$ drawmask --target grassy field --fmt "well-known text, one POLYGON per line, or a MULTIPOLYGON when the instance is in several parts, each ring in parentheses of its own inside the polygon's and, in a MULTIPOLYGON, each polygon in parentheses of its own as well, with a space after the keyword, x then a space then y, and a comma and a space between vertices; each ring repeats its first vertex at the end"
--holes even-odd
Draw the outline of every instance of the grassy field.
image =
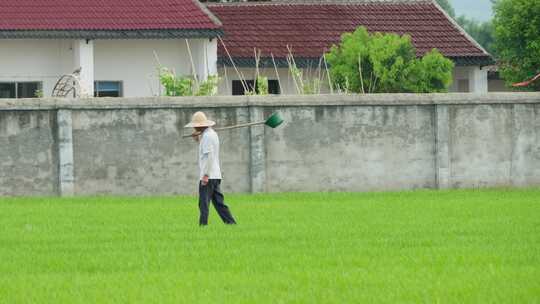
POLYGON ((502 190, 345 194, 285 194, 225 197, 240 225, 224 226, 212 208, 209 227, 199 229, 196 199, 192 197, 166 198, 130 198, 22 199, 0 198, 0 303, 540 303, 540 189, 534 190, 502 190))

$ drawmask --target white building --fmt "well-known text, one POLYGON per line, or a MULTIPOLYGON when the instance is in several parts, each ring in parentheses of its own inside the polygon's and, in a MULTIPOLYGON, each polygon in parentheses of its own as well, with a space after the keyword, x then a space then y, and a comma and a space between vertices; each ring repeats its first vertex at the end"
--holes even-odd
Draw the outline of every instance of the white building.
POLYGON ((217 37, 222 35, 221 23, 196 0, 112 0, 98 6, 94 0, 80 0, 69 2, 58 0, 36 0, 32 1, 2 0, 0 4, 0 98, 21 98, 39 95, 50 96, 56 82, 62 76, 80 68, 80 83, 82 95, 91 96, 151 96, 160 94, 158 71, 159 64, 174 71, 179 75, 197 75, 199 79, 204 79, 210 74, 216 74, 217 37))
MULTIPOLYGON (((403 0, 381 1, 374 0, 330 1, 311 0, 258 3, 237 3, 202 5, 196 0, 108 0, 96 5, 94 0, 80 0, 68 2, 61 0, 1 0, 0 5, 0 98, 20 98, 51 95, 53 88, 60 77, 80 68, 81 96, 155 96, 163 94, 158 77, 158 65, 169 68, 178 75, 193 76, 202 79, 217 73, 221 78, 218 93, 222 95, 244 94, 242 82, 230 63, 231 56, 245 79, 252 84, 254 79, 254 48, 261 50, 261 73, 270 79, 270 92, 284 94, 297 94, 296 86, 289 72, 286 58, 288 45, 292 48, 298 66, 306 76, 318 77, 316 70, 320 56, 333 44, 339 42, 340 35, 363 25, 371 31, 393 32, 410 35, 420 56, 435 47, 456 63, 452 92, 488 92, 487 70, 483 67, 493 62, 492 57, 470 37, 432 0, 403 0), (227 51, 218 40, 222 35, 227 51)), ((328 87, 323 79, 323 92, 328 92, 328 87)))
POLYGON ((238 76, 231 63, 231 57, 242 76, 252 84, 255 72, 254 47, 261 51, 261 74, 268 77, 272 82, 275 91, 278 76, 281 84, 281 93, 294 95, 297 91, 296 86, 289 72, 286 57, 288 53, 287 46, 291 48, 298 67, 306 74, 318 74, 319 61, 323 53, 333 45, 338 43, 343 32, 353 32, 358 26, 364 26, 371 32, 391 32, 410 35, 419 57, 434 48, 455 62, 454 77, 450 92, 471 92, 484 93, 488 91, 488 72, 487 65, 493 64, 493 58, 473 39, 433 0, 311 0, 281 1, 275 0, 271 2, 232 3, 221 3, 209 4, 208 7, 223 24, 225 33, 224 40, 227 50, 220 44, 218 50, 218 71, 221 76, 227 75, 227 81, 222 82, 219 92, 241 93, 241 84, 238 76))

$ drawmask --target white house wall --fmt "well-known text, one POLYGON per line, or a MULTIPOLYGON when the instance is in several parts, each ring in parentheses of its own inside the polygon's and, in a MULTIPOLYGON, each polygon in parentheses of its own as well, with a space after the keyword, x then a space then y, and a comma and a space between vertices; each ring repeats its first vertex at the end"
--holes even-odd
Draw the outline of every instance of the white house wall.
MULTIPOLYGON (((452 84, 448 92, 467 92, 486 93, 488 87, 487 72, 478 66, 458 66, 454 68, 452 84)), ((219 89, 219 95, 232 95, 232 80, 238 80, 240 79, 233 67, 219 67, 218 72, 221 78, 219 89)), ((280 68, 278 71, 284 95, 292 95, 297 94, 296 86, 287 68, 280 68)), ((239 71, 246 80, 253 80, 255 76, 255 68, 240 68, 239 71)), ((261 75, 268 77, 268 80, 277 79, 276 73, 273 68, 260 69, 261 75)), ((322 86, 321 93, 329 93, 329 88, 327 84, 328 80, 324 72, 321 76, 321 82, 322 86)), ((310 72, 315 78, 319 75, 314 71, 308 71, 303 68, 302 72, 306 75, 310 72)), ((492 90, 490 86, 490 91, 492 90)))
POLYGON ((0 40, 0 82, 16 82, 35 81, 42 82, 42 89, 45 96, 50 96, 53 88, 60 76, 64 74, 70 74, 73 70, 73 53, 72 40, 20 40, 16 39, 12 40, 3 40, 0 40))
POLYGON ((94 96, 94 45, 92 40, 81 39, 73 41, 73 66, 80 69, 79 77, 80 83, 80 96, 85 98, 94 96))
POLYGON ((465 92, 484 93, 488 93, 488 85, 487 68, 482 68, 479 66, 455 66, 454 71, 453 82, 449 90, 451 92, 465 92))
MULTIPOLYGON (((93 91, 93 81, 121 81, 123 85, 123 92, 125 97, 142 97, 159 95, 161 89, 158 77, 158 64, 154 55, 154 50, 158 57, 161 65, 175 71, 177 75, 192 75, 192 65, 188 54, 185 39, 175 40, 101 40, 91 41, 87 44, 80 40, 63 40, 43 39, 37 40, 25 39, 0 40, 0 82, 18 82, 35 81, 42 82, 42 89, 45 97, 50 96, 57 81, 62 75, 70 74, 77 68, 82 65, 86 66, 93 61, 93 72, 88 68, 83 68, 81 80, 87 82, 87 89, 93 91)), ((207 39, 190 39, 189 43, 194 60, 195 69, 201 78, 205 78, 208 73, 214 74, 216 70, 217 52, 217 45, 215 40, 211 41, 207 39)), ((91 96, 94 92, 88 92, 91 96)))
MULTIPOLYGON (((95 66, 95 81, 123 81, 124 97, 151 96, 159 95, 160 89, 160 85, 158 75, 158 64, 154 55, 155 52, 162 66, 171 69, 178 75, 191 75, 192 67, 185 40, 98 40, 94 42, 95 66)), ((194 57, 202 53, 201 48, 203 38, 199 40, 189 40, 190 48, 194 57)), ((203 60, 201 58, 194 58, 196 68, 194 69, 201 71, 197 60, 203 60)))
POLYGON ((195 66, 195 69, 199 78, 202 80, 206 79, 210 75, 217 75, 217 39, 194 39, 189 41, 190 49, 191 49, 194 62, 202 63, 195 66))
POLYGON ((487 68, 475 67, 471 69, 470 68, 469 74, 470 88, 470 92, 479 93, 487 93, 488 91, 488 73, 487 68))
MULTIPOLYGON (((278 68, 278 72, 277 76, 274 68, 260 68, 260 74, 270 80, 278 80, 278 74, 281 85, 281 94, 286 95, 291 95, 298 94, 298 90, 290 73, 288 68, 278 68)), ((224 68, 222 66, 218 68, 218 73, 220 77, 220 80, 218 92, 219 95, 232 95, 232 81, 240 79, 237 73, 233 67, 228 67, 224 68)), ((255 68, 238 68, 239 72, 245 80, 255 80, 255 68)), ((327 78, 321 75, 322 80, 321 93, 328 93, 329 90, 326 84, 327 78)), ((319 76, 313 71, 302 70, 306 79, 319 76), (307 77, 310 72, 314 76, 307 77)))
MULTIPOLYGON (((218 72, 220 79, 218 90, 218 95, 232 95, 232 81, 241 79, 242 76, 245 80, 255 80, 255 68, 239 68, 237 73, 233 67, 219 67, 218 72), (238 75, 240 72, 241 77, 238 75)), ((291 86, 292 80, 288 75, 288 69, 278 69, 279 77, 281 81, 282 90, 281 94, 295 94, 295 89, 291 86)), ((261 76, 266 76, 270 80, 276 80, 277 78, 275 71, 272 69, 260 69, 261 76)))

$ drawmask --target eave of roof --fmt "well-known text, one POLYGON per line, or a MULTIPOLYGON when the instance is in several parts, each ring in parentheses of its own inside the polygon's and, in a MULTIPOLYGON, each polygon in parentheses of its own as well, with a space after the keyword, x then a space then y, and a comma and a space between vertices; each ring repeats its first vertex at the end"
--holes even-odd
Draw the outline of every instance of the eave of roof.
POLYGON ((267 1, 239 2, 210 2, 206 3, 206 7, 229 6, 258 6, 301 5, 326 5, 330 4, 335 5, 373 4, 407 4, 432 3, 432 0, 271 0, 267 1))
MULTIPOLYGON (((453 61, 456 66, 488 66, 494 64, 494 60, 490 57, 484 56, 477 56, 473 57, 447 57, 453 61)), ((266 68, 288 68, 289 64, 286 58, 281 58, 261 57, 259 63, 259 67, 266 68)), ((295 63, 298 68, 317 68, 319 65, 324 66, 324 62, 320 58, 299 57, 295 58, 295 63)), ((255 59, 246 57, 234 57, 233 59, 235 67, 244 68, 251 68, 255 67, 255 59)), ((218 66, 223 66, 232 67, 233 65, 228 57, 222 56, 218 56, 218 66)))
POLYGON ((0 39, 168 39, 191 38, 213 38, 223 36, 223 29, 153 29, 151 30, 0 30, 0 39))

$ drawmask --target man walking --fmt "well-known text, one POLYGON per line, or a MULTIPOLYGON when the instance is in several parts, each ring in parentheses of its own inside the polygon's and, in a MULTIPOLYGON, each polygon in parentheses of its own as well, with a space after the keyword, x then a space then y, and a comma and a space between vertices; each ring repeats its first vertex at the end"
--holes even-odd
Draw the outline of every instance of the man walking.
POLYGON ((229 224, 236 224, 236 223, 228 207, 224 202, 224 197, 220 187, 222 177, 221 174, 219 156, 220 145, 217 133, 211 127, 216 123, 208 119, 203 112, 196 112, 193 116, 191 122, 184 127, 194 128, 195 132, 192 135, 195 141, 199 142, 199 168, 200 172, 199 191, 199 204, 200 214, 199 225, 204 226, 208 225, 209 206, 211 200, 216 210, 224 223, 229 224))

